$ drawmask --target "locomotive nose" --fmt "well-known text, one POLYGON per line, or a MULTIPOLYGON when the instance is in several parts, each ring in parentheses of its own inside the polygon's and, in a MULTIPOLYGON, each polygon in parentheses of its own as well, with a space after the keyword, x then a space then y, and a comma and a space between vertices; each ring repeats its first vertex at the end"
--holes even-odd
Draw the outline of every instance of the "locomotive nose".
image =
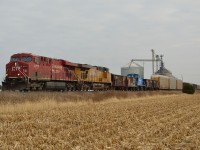
POLYGON ((14 78, 22 78, 26 76, 27 76, 28 69, 28 65, 24 63, 16 62, 14 62, 8 65, 6 71, 7 69, 6 75, 7 77, 14 78))

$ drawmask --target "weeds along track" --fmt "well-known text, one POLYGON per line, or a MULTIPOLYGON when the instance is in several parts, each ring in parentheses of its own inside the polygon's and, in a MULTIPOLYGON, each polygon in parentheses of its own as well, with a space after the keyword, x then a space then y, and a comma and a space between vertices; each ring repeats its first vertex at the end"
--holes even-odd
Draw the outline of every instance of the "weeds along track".
MULTIPOLYGON (((103 100, 99 97, 104 98, 104 93, 88 93, 78 94, 75 102, 64 97, 71 96, 66 93, 60 97, 56 93, 46 93, 43 95, 38 94, 32 99, 32 93, 21 97, 26 99, 16 103, 11 100, 8 103, 1 99, 0 114, 0 149, 81 149, 85 150, 92 149, 167 149, 200 149, 200 94, 189 95, 177 93, 171 94, 164 93, 160 94, 150 93, 143 95, 135 92, 135 96, 122 93, 116 96, 115 93, 106 93, 111 96, 103 100), (99 98, 95 101, 95 94, 99 98)), ((21 93, 11 93, 10 98, 21 96, 21 93), (14 94, 20 94, 17 96, 14 94)), ((75 97, 72 93, 71 98, 75 97)))
POLYGON ((0 104, 7 104, 9 103, 14 104, 21 103, 29 101, 31 102, 35 102, 43 100, 53 100, 59 102, 67 102, 90 101, 97 102, 106 100, 114 97, 118 99, 130 98, 145 97, 159 95, 179 94, 182 92, 178 91, 140 91, 136 92, 118 91, 100 91, 98 92, 24 92, 26 93, 20 92, 0 92, 0 104))

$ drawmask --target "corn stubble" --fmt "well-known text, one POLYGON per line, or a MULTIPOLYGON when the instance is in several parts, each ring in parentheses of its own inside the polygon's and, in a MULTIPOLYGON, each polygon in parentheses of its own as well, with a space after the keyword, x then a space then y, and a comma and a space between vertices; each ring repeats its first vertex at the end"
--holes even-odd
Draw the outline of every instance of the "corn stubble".
POLYGON ((81 93, 4 93, 0 93, 0 149, 72 149, 76 150, 101 149, 143 149, 147 150, 162 149, 200 149, 200 94, 191 95, 187 95, 179 93, 170 94, 166 92, 159 92, 159 95, 154 92, 150 92, 143 94, 140 92, 134 94, 127 92, 116 93, 116 92, 81 93), (15 102, 13 98, 17 99, 15 102))

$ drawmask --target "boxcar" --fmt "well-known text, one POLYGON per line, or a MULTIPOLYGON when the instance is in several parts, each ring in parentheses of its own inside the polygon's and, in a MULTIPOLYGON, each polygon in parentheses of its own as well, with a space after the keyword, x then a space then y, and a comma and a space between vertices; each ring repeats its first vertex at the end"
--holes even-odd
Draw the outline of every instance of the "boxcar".
POLYGON ((171 78, 173 77, 169 78, 170 86, 170 88, 168 89, 172 90, 176 90, 176 83, 177 83, 175 78, 171 78))
POLYGON ((160 75, 153 75, 152 74, 151 79, 154 80, 158 81, 159 89, 162 90, 166 90, 170 89, 170 83, 169 85, 170 81, 169 83, 169 77, 164 76, 160 75))

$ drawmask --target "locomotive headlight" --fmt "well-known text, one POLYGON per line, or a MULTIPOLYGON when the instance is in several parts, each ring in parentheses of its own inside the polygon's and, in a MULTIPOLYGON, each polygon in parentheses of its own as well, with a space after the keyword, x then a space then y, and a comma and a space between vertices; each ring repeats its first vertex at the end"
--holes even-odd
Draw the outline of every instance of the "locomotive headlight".
POLYGON ((17 75, 20 76, 20 74, 17 75))

